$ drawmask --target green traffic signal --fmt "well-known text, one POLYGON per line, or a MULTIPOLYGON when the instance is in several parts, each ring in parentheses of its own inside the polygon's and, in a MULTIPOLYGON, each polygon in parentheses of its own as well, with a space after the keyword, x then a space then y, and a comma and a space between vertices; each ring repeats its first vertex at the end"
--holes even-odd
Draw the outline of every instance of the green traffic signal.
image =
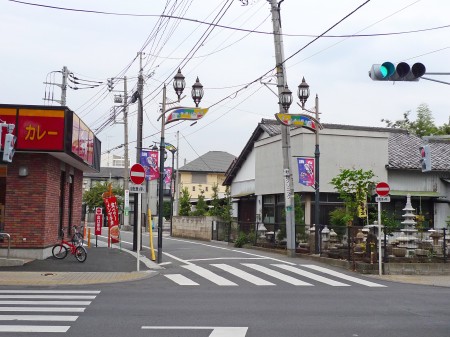
POLYGON ((385 62, 381 64, 374 64, 369 72, 369 76, 372 80, 379 81, 417 81, 425 74, 426 70, 425 66, 421 63, 415 63, 411 68, 409 64, 401 62, 396 65, 390 62, 385 62))

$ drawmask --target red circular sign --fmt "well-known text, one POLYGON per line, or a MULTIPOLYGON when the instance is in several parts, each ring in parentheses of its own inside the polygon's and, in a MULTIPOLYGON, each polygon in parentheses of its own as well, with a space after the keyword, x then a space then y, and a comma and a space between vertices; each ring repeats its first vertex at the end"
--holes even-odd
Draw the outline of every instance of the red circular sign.
POLYGON ((132 166, 130 170, 130 180, 135 184, 139 185, 143 183, 145 179, 145 171, 144 167, 140 164, 137 163, 132 166))
POLYGON ((376 193, 380 196, 387 196, 389 194, 390 190, 390 188, 388 184, 384 182, 381 182, 376 185, 376 193))

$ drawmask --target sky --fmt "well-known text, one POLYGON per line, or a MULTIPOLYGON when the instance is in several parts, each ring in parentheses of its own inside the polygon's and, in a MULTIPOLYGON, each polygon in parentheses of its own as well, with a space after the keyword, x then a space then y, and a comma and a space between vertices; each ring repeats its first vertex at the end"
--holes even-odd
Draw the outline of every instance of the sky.
MULTIPOLYGON (((209 113, 195 124, 184 122, 167 124, 164 140, 179 147, 180 166, 210 151, 225 151, 238 157, 261 118, 273 119, 278 110, 275 81, 275 52, 270 7, 268 0, 248 0, 248 6, 237 0, 131 0, 123 1, 53 0, 21 2, 0 0, 0 42, 2 46, 0 73, 0 104, 58 105, 58 102, 44 101, 44 96, 60 100, 61 88, 43 82, 61 83, 61 70, 65 65, 81 84, 70 84, 84 89, 68 89, 66 105, 81 117, 102 142, 102 154, 124 155, 124 133, 123 116, 120 112, 113 121, 114 95, 124 94, 123 76, 127 77, 128 96, 136 92, 141 51, 144 80, 144 106, 143 147, 150 147, 160 140, 161 123, 158 119, 162 101, 162 85, 167 84, 168 108, 179 105, 193 107, 190 91, 197 77, 204 87, 204 96, 199 107, 209 108, 209 113), (179 67, 186 79, 185 98, 178 104, 171 80, 179 67), (108 91, 107 81, 113 77, 114 90, 108 91), (163 13, 173 17, 160 18, 163 13)), ((450 122, 449 85, 422 79, 417 82, 372 81, 367 74, 373 64, 390 62, 424 63, 428 72, 450 72, 450 2, 445 0, 338 0, 285 0, 280 3, 287 83, 295 99, 289 113, 301 113, 296 93, 303 76, 310 87, 311 95, 304 107, 313 110, 315 94, 319 96, 320 121, 326 123, 381 127, 386 125, 381 119, 399 120, 407 110, 413 120, 420 103, 428 104, 437 126, 450 122), (315 38, 327 31, 323 37, 315 38)), ((129 104, 129 146, 131 163, 136 162, 137 104, 129 104)), ((425 75, 425 77, 450 83, 450 75, 425 75)))

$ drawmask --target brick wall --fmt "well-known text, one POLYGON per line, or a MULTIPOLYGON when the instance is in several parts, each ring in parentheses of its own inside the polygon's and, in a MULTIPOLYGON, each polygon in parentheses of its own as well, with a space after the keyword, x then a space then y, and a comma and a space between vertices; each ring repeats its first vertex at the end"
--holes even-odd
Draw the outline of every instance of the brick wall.
MULTIPOLYGON (((74 187, 73 194, 72 225, 79 225, 81 216, 82 186, 82 172, 62 162, 56 158, 47 154, 32 154, 16 153, 13 162, 8 165, 8 171, 6 181, 6 191, 2 191, 5 196, 5 231, 11 235, 11 249, 42 249, 52 246, 59 240, 58 236, 61 189, 61 172, 65 171, 67 175, 64 184, 64 213, 63 227, 68 225, 69 192, 70 188, 68 177, 72 172, 74 187), (19 178, 19 169, 22 165, 28 167, 28 176, 19 178)), ((1 247, 6 247, 4 242, 1 247)))

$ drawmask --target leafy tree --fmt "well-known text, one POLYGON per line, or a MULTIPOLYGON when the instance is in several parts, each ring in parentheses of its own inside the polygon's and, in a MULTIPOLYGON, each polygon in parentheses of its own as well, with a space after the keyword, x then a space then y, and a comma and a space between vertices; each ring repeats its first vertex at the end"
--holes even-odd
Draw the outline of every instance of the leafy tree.
POLYGON ((369 192, 373 187, 375 183, 372 179, 375 175, 372 170, 366 171, 359 169, 360 170, 352 169, 341 169, 340 174, 331 180, 331 183, 338 192, 340 199, 344 202, 346 214, 350 216, 350 220, 353 220, 357 213, 357 207, 360 202, 364 201, 369 192))
POLYGON ((410 111, 404 112, 402 120, 393 121, 386 119, 382 119, 381 121, 386 123, 386 126, 392 128, 399 128, 408 130, 411 133, 419 137, 434 135, 446 135, 450 134, 450 122, 439 127, 435 126, 434 119, 432 113, 427 104, 423 103, 424 104, 420 104, 416 110, 417 114, 417 119, 414 121, 410 120, 410 111))
POLYGON ((163 215, 166 220, 169 220, 171 217, 171 201, 163 201, 163 215))
POLYGON ((231 222, 232 218, 232 205, 231 194, 229 186, 226 187, 225 196, 223 202, 221 216, 225 222, 231 222))
MULTIPOLYGON (((105 181, 103 182, 96 182, 89 190, 84 192, 82 200, 88 206, 91 211, 98 207, 104 207, 104 202, 102 196, 102 194, 108 191, 109 186, 109 182, 105 181)), ((123 204, 124 193, 124 189, 118 186, 112 185, 112 193, 116 196, 119 208, 120 209, 122 208, 123 204)))
POLYGON ((212 216, 216 216, 220 217, 222 215, 223 211, 221 203, 221 201, 219 198, 219 192, 218 194, 219 188, 217 184, 214 184, 212 187, 212 191, 213 191, 211 203, 212 208, 209 210, 209 214, 212 216))
POLYGON ((207 214, 208 208, 208 207, 205 200, 204 191, 201 191, 198 197, 198 202, 197 200, 196 208, 192 213, 192 215, 197 216, 204 216, 207 214))
POLYGON ((191 211, 191 206, 190 204, 191 196, 189 192, 187 187, 184 187, 181 192, 181 196, 179 201, 180 203, 179 215, 182 216, 189 216, 191 211))

